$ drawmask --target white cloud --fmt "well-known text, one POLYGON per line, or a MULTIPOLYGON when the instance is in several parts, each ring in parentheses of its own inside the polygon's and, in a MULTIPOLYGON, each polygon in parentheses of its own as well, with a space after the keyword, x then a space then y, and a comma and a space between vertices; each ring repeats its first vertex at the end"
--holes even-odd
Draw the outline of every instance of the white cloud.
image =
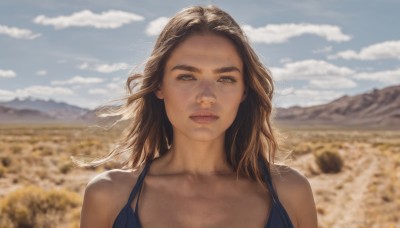
POLYGON ((316 60, 310 59, 311 60, 306 60, 295 62, 286 63, 283 68, 271 67, 270 69, 273 74, 273 78, 278 81, 283 80, 309 80, 314 79, 319 80, 328 77, 339 77, 350 76, 356 72, 346 67, 340 67, 324 61, 320 60, 316 60))
POLYGON ((78 68, 84 70, 84 69, 88 69, 89 68, 89 64, 87 63, 83 63, 79 65, 78 68))
POLYGON ((170 19, 171 18, 164 17, 160 17, 150 22, 147 27, 145 31, 146 35, 151 36, 155 36, 160 34, 162 30, 168 22, 170 19))
POLYGON ((36 75, 40 76, 44 76, 47 75, 47 71, 45 70, 40 70, 36 72, 36 75))
POLYGON ((344 93, 340 91, 319 90, 307 89, 293 89, 290 93, 283 94, 279 94, 274 98, 277 99, 273 102, 279 107, 288 107, 296 105, 303 106, 310 106, 314 105, 323 104, 338 98, 344 95, 344 93))
POLYGON ((347 78, 331 77, 326 77, 328 78, 320 79, 314 79, 309 81, 309 85, 314 88, 325 89, 345 89, 354 88, 358 86, 358 84, 352 80, 347 78))
POLYGON ((123 85, 120 85, 116 83, 110 83, 106 85, 106 87, 113 90, 116 89, 120 89, 124 88, 123 85))
POLYGON ((1 77, 6 78, 11 78, 16 77, 16 73, 12 70, 4 70, 0 69, 0 79, 1 77))
POLYGON ((8 90, 4 90, 0 89, 0 96, 1 98, 8 97, 12 97, 14 96, 14 92, 8 90))
POLYGON ((118 28, 122 26, 136 21, 141 21, 145 19, 142 16, 132 13, 122 11, 112 10, 107 11, 99 14, 94 13, 89 10, 82 10, 84 11, 77 12, 67 16, 49 17, 42 15, 37 16, 33 21, 38 24, 54 26, 57 29, 62 29, 70 27, 93 27, 101 29, 113 29, 118 28))
POLYGON ((249 25, 241 26, 251 41, 261 43, 273 44, 274 43, 282 43, 286 42, 291 38, 301 36, 306 34, 310 34, 322 37, 329 41, 341 42, 348 41, 352 38, 348 35, 342 33, 341 28, 337 26, 322 24, 313 24, 301 23, 299 24, 271 24, 263 27, 255 28, 249 25))
POLYGON ((122 63, 106 64, 96 64, 90 65, 89 63, 85 62, 78 66, 79 69, 86 70, 86 69, 102 73, 110 73, 118 71, 123 70, 129 69, 129 64, 121 62, 122 63))
POLYGON ((349 59, 369 60, 386 59, 400 59, 400 40, 396 41, 388 41, 371 45, 366 47, 362 48, 360 52, 357 53, 356 51, 352 50, 347 50, 340 52, 339 52, 335 55, 329 56, 330 59, 334 59, 339 58, 350 60, 349 59))
POLYGON ((95 70, 95 71, 103 73, 110 73, 121 70, 125 70, 129 68, 129 65, 126 63, 116 63, 114 64, 104 64, 98 65, 94 68, 95 70))
POLYGON ((14 92, 6 90, 1 90, 0 88, 0 101, 8 101, 14 99, 16 96, 14 92))
POLYGON ((108 90, 108 91, 117 96, 121 96, 125 95, 126 91, 125 89, 126 85, 125 86, 126 80, 125 78, 119 78, 121 79, 113 78, 116 80, 114 80, 110 83, 107 84, 106 87, 108 90))
POLYGON ((92 77, 86 77, 86 78, 78 76, 76 76, 68 80, 62 81, 52 81, 51 84, 54 85, 71 85, 76 84, 80 85, 85 84, 93 84, 100 83, 104 81, 104 79, 92 77))
POLYGON ((37 33, 36 34, 31 31, 27 29, 23 29, 14 27, 9 27, 4 25, 0 25, 0 34, 4 34, 14 38, 21 39, 27 39, 32 40, 42 35, 37 33))
POLYGON ((322 54, 330 53, 332 50, 332 46, 326 46, 326 47, 319 49, 314 50, 311 52, 316 53, 324 53, 322 54))
POLYGON ((21 97, 32 96, 41 96, 60 95, 69 95, 67 96, 75 95, 75 93, 71 90, 67 88, 59 87, 52 87, 35 85, 22 89, 16 89, 15 94, 21 97))
POLYGON ((359 80, 367 80, 380 82, 387 85, 400 84, 400 68, 397 68, 399 69, 385 71, 367 72, 360 72, 353 77, 359 80))
POLYGON ((108 91, 104 89, 98 88, 93 88, 95 89, 90 89, 88 92, 88 94, 95 94, 93 95, 100 94, 109 94, 109 91, 108 91))
POLYGON ((288 87, 290 88, 285 88, 280 90, 278 89, 276 90, 276 94, 284 96, 291 94, 294 92, 294 87, 288 87))
POLYGON ((113 82, 117 82, 123 80, 121 77, 113 77, 112 80, 113 82))

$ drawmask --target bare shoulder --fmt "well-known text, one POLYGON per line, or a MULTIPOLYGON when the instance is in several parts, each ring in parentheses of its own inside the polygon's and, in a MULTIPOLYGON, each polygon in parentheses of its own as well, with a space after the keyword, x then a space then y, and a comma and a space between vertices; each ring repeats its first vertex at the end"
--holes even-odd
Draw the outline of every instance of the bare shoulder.
POLYGON ((124 170, 116 169, 101 173, 94 177, 88 184, 85 190, 81 216, 81 227, 111 227, 116 217, 127 201, 130 193, 138 177, 138 170, 124 170))
POLYGON ((271 174, 273 182, 276 187, 283 187, 285 188, 281 190, 294 191, 303 190, 307 190, 307 188, 311 188, 309 182, 306 177, 297 170, 285 165, 275 165, 272 169, 271 174))
POLYGON ((92 179, 89 182, 86 188, 86 192, 101 193, 99 194, 103 193, 112 192, 115 188, 119 187, 125 183, 129 182, 129 180, 133 180, 138 177, 137 176, 137 171, 133 170, 112 169, 114 170, 105 171, 97 175, 92 179))
POLYGON ((292 222, 295 227, 317 227, 317 217, 314 199, 312 191, 311 186, 307 178, 298 171, 290 167, 282 165, 275 165, 272 172, 272 179, 273 183, 278 195, 279 199, 285 208, 291 218, 292 222))
POLYGON ((85 192, 85 196, 90 196, 98 198, 102 201, 115 200, 113 197, 118 197, 124 192, 125 188, 128 188, 133 185, 136 181, 137 177, 136 172, 132 170, 128 170, 114 169, 101 173, 96 176, 91 180, 89 182, 86 187, 85 192), (106 195, 108 197, 102 197, 106 195))

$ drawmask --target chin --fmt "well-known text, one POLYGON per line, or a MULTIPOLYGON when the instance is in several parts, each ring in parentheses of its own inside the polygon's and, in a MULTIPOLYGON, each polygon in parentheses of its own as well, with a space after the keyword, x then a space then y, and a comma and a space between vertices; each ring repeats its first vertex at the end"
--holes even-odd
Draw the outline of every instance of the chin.
POLYGON ((187 137, 193 140, 202 142, 213 141, 225 138, 223 136, 225 135, 221 134, 218 134, 218 133, 205 130, 203 131, 197 131, 187 135, 187 137))

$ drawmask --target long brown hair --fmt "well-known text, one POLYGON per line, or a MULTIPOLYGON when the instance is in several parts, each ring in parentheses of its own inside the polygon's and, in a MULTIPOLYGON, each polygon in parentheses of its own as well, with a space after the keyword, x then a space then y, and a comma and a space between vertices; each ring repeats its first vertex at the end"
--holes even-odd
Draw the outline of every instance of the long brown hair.
POLYGON ((145 64, 143 73, 131 75, 127 80, 126 85, 128 92, 125 104, 111 115, 122 115, 121 120, 129 120, 125 133, 115 149, 110 152, 107 157, 97 162, 104 162, 128 151, 129 157, 124 160, 130 168, 135 168, 157 157, 165 154, 171 146, 173 135, 172 126, 167 117, 163 101, 155 97, 155 92, 161 83, 166 62, 174 48, 191 34, 208 33, 220 35, 232 41, 236 48, 243 62, 244 68, 244 77, 246 88, 246 98, 240 105, 237 116, 231 126, 227 129, 224 144, 228 162, 237 173, 251 178, 261 182, 262 176, 259 165, 259 159, 270 167, 273 162, 278 145, 271 126, 272 98, 274 87, 271 75, 258 58, 241 28, 229 14, 214 6, 194 6, 185 9, 176 14, 168 23, 159 36, 150 57, 145 64))

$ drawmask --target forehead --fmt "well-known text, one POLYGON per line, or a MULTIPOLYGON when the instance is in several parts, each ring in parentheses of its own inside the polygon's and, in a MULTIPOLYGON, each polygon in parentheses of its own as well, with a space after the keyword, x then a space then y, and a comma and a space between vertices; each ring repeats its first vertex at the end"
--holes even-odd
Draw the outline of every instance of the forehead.
POLYGON ((240 57, 236 48, 232 41, 222 36, 213 34, 195 34, 197 35, 192 35, 187 38, 174 49, 168 59, 166 67, 167 69, 174 66, 176 64, 185 64, 202 67, 202 66, 213 67, 231 66, 235 66, 242 69, 243 65, 241 57, 240 57))

